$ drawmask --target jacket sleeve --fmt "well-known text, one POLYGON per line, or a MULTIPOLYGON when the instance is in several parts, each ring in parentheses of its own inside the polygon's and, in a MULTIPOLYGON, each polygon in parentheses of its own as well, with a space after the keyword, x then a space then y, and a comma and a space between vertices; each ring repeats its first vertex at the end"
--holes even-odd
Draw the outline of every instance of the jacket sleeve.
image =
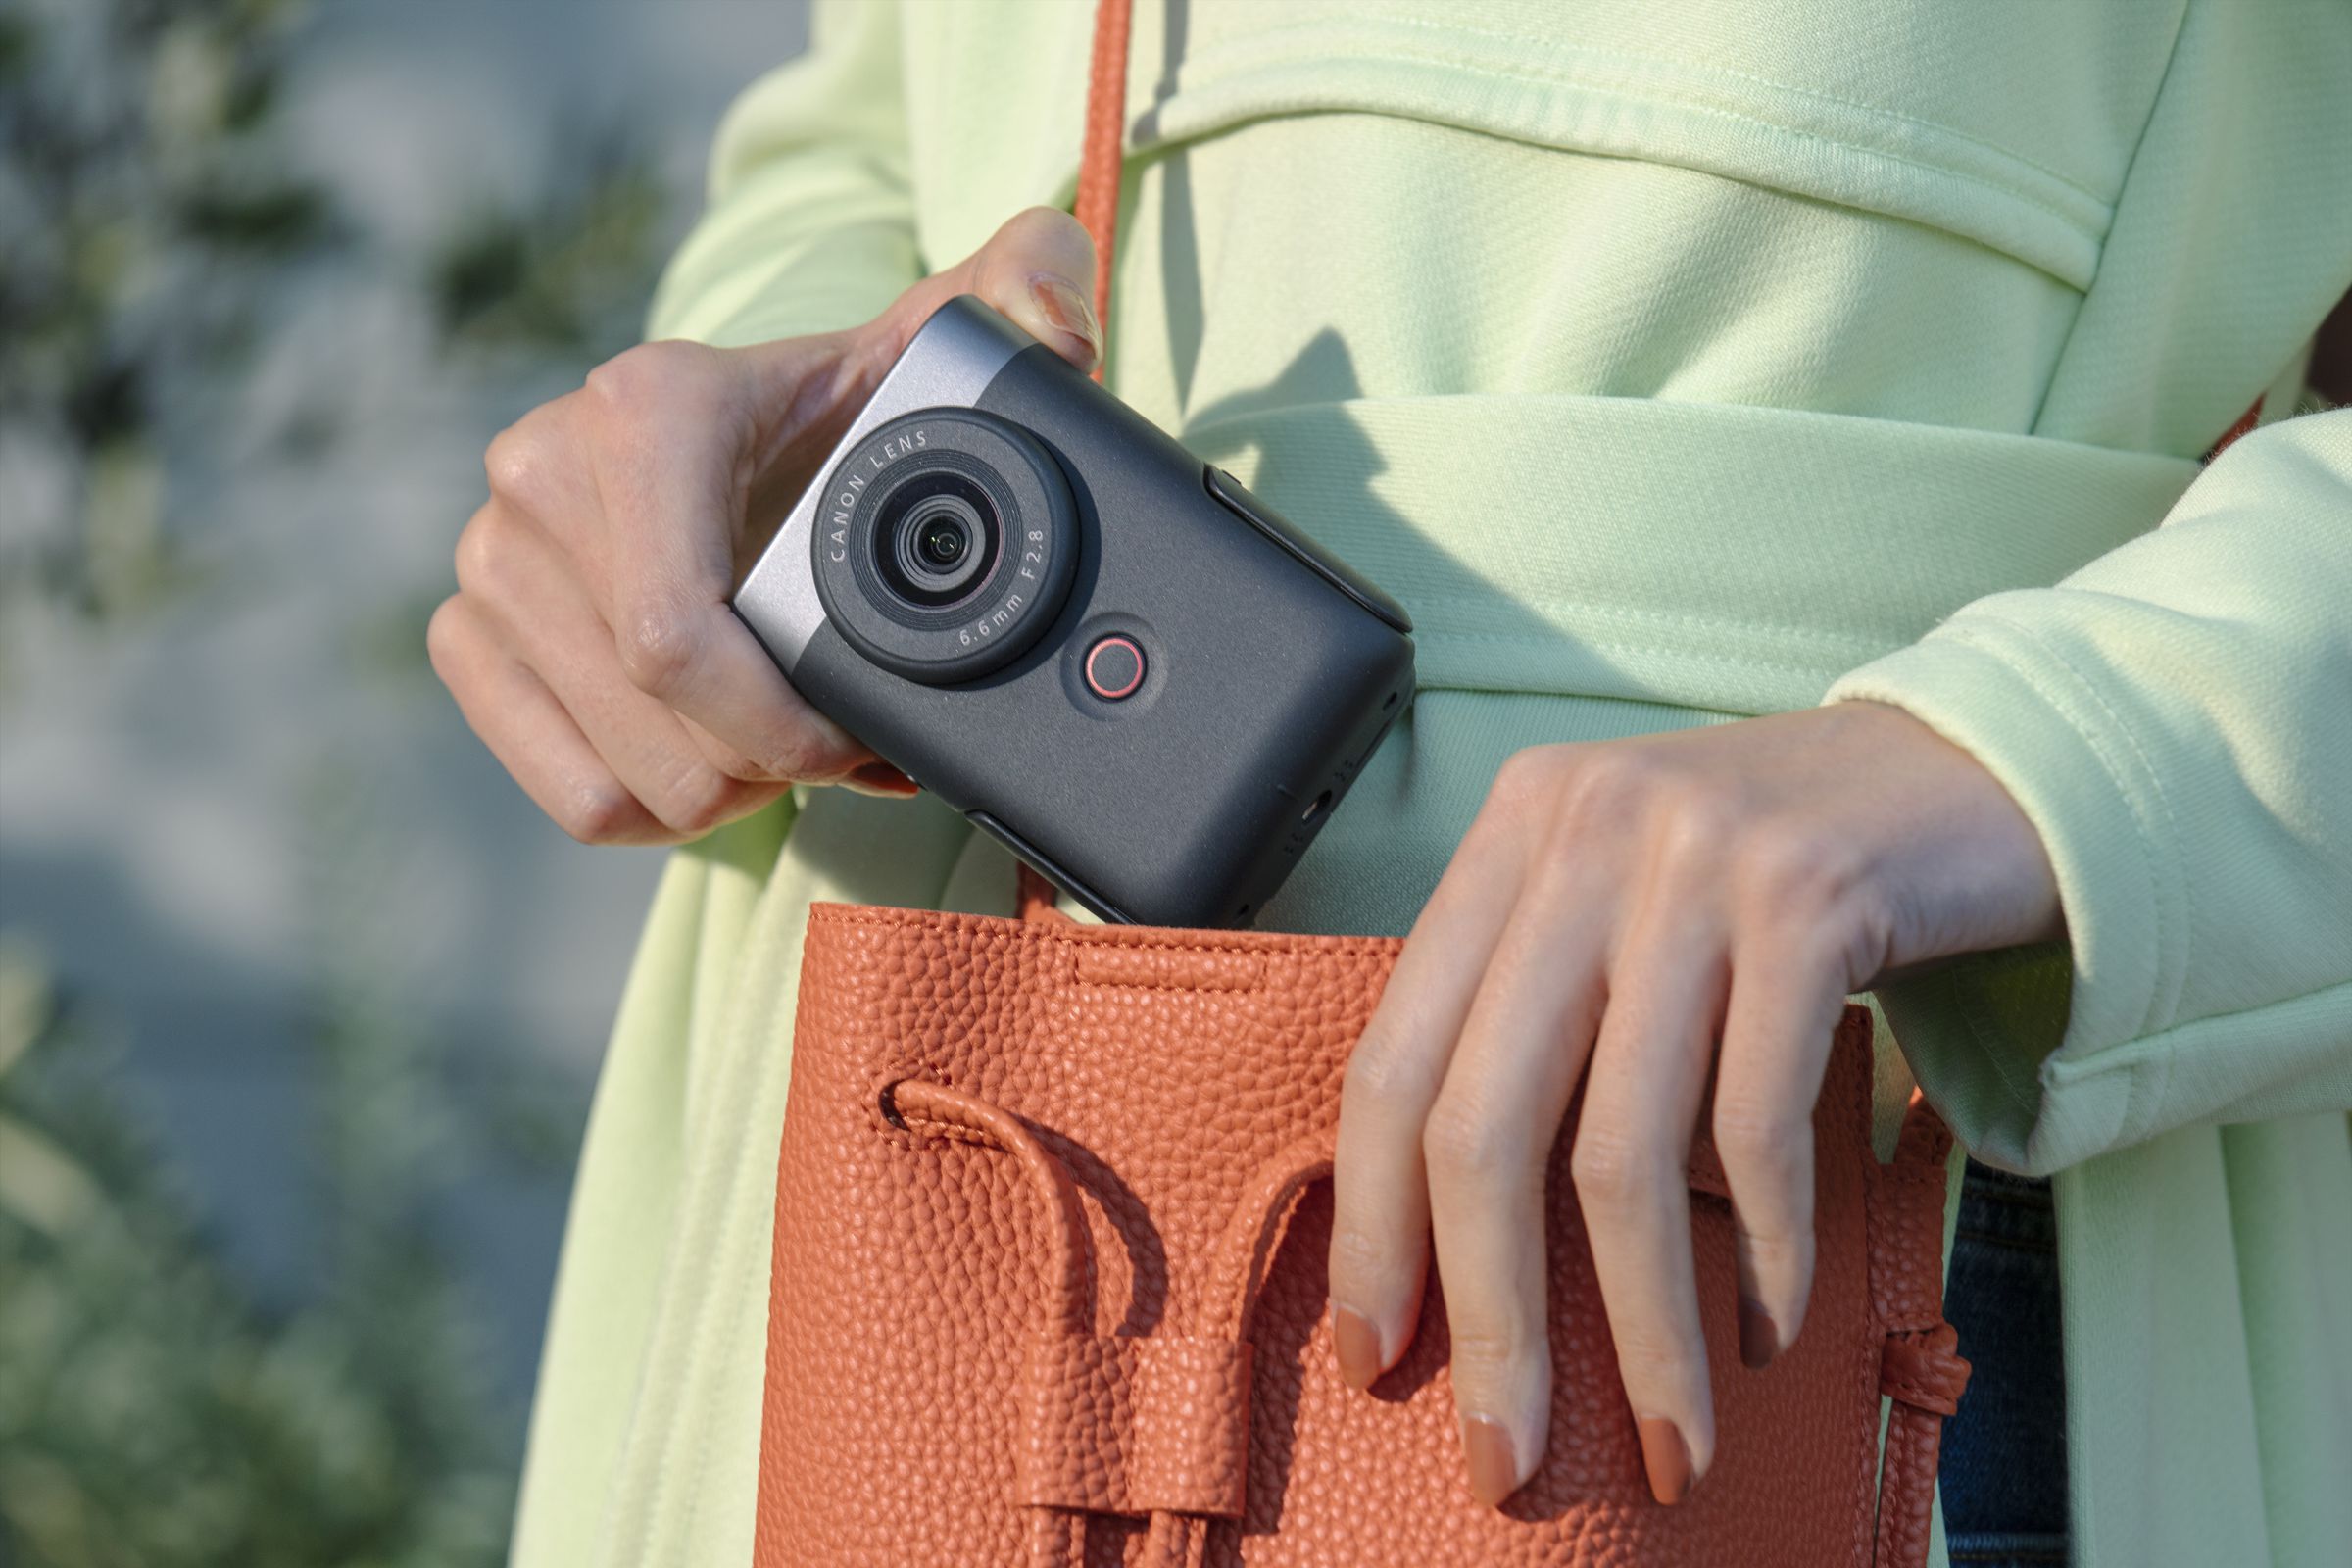
POLYGON ((1985 956, 1883 989, 1880 1000, 1921 1085, 1980 1157, 2026 1172, 2043 1173, 2184 1125, 2352 1110, 2352 409, 2277 422, 2234 443, 2183 495, 2162 525, 2049 588, 1996 594, 1964 607, 1926 638, 1843 676, 1826 700, 1871 699, 1902 707, 1974 755, 2013 793, 2041 834, 2056 868, 2068 926, 2067 946, 1985 956))
POLYGON ((712 155, 706 211, 670 263, 657 289, 649 334, 732 346, 857 324, 876 314, 920 275, 899 49, 899 6, 879 0, 818 0, 808 52, 758 80, 733 103, 719 126, 712 155))

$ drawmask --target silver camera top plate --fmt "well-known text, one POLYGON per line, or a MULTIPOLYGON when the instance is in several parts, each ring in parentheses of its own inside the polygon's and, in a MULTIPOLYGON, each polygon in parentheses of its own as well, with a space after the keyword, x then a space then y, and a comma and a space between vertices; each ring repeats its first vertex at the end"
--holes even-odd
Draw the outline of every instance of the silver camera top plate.
POLYGON ((874 429, 904 415, 928 408, 973 408, 1007 362, 1034 342, 978 299, 967 295, 949 300, 918 330, 830 454, 808 490, 794 506, 733 598, 734 609, 788 676, 826 616, 816 589, 811 558, 811 536, 825 484, 841 462, 874 429))

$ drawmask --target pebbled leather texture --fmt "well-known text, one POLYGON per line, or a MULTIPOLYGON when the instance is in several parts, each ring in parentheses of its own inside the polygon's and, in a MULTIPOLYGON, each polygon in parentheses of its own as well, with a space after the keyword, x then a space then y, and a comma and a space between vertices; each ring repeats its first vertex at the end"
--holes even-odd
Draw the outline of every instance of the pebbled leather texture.
POLYGON ((1549 1454, 1531 1482, 1496 1511, 1471 1499, 1456 1436, 1441 1288, 1432 1285, 1412 1348, 1367 1395, 1339 1381, 1326 1323, 1330 1144, 1344 1065, 1399 947, 1390 940, 1079 926, 1025 897, 1026 920, 820 904, 809 918, 778 1185, 757 1536, 760 1568, 846 1565, 1218 1565, 1799 1568, 1924 1561, 1939 1427, 1967 1377, 1940 1312, 1944 1131, 1917 1102, 1894 1164, 1881 1168, 1869 1149, 1869 1014, 1847 1009, 1816 1113, 1818 1270, 1803 1335, 1767 1371, 1747 1372, 1739 1357, 1732 1222, 1719 1165, 1703 1141, 1691 1159, 1693 1239, 1720 1433, 1714 1468, 1683 1504, 1650 1500, 1560 1141, 1552 1176, 1548 1248, 1555 1388, 1549 1454), (1894 1399, 1879 1485, 1881 1391, 1894 1399))

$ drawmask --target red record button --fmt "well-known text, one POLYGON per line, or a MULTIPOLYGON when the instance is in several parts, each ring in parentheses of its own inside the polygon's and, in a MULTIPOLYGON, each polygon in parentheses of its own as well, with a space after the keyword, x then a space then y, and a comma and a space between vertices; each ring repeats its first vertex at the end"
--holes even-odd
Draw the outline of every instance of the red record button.
POLYGON ((1145 671, 1144 656, 1138 644, 1128 637, 1114 634, 1101 638, 1091 647, 1085 659, 1084 673, 1087 686, 1099 698, 1113 702, 1128 697, 1141 686, 1145 671))

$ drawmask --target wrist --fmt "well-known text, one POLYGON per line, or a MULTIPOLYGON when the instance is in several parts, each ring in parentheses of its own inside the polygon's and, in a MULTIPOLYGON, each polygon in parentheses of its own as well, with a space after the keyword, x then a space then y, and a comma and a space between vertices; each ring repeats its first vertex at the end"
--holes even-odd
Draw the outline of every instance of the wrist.
POLYGON ((2034 821, 2000 779, 1969 751, 1898 705, 1868 699, 1838 701, 1819 710, 1835 726, 1834 748, 1865 797, 1855 814, 1873 839, 1867 858, 1881 882, 1879 897, 1889 917, 1889 964, 1906 966, 1966 954, 2058 940, 2066 935, 2063 907, 2051 857, 2034 821))

